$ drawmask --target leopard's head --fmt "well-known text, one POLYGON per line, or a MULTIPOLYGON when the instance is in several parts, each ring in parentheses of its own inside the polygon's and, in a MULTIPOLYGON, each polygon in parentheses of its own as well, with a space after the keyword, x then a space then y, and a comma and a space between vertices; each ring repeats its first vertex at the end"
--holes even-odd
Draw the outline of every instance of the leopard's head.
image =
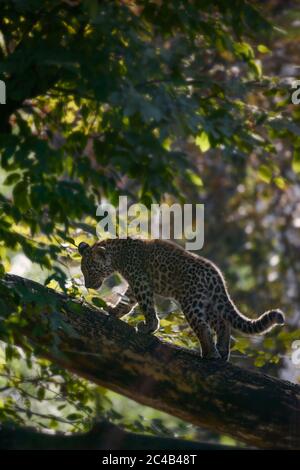
POLYGON ((111 266, 111 262, 109 254, 106 251, 105 247, 100 245, 101 244, 96 244, 91 247, 86 242, 81 242, 78 247, 78 251, 82 257, 81 264, 81 269, 84 276, 85 283, 85 287, 88 288, 96 289, 100 288, 105 278, 112 274, 113 270, 111 266))

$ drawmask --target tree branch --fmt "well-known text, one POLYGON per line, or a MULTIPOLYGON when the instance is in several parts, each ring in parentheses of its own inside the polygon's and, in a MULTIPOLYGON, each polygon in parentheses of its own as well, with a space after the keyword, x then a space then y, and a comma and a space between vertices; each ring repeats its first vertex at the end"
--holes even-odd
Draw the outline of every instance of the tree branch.
POLYGON ((0 450, 74 450, 176 450, 210 450, 231 449, 230 447, 218 444, 202 443, 158 436, 143 435, 124 431, 119 427, 106 421, 101 421, 94 426, 89 432, 70 435, 57 434, 53 435, 37 431, 31 428, 7 425, 0 426, 0 450))
POLYGON ((49 289, 29 280, 13 275, 6 275, 0 282, 0 290, 2 310, 1 315, 8 317, 15 309, 14 305, 16 292, 20 298, 16 300, 22 308, 22 319, 27 320, 15 328, 16 343, 22 346, 26 337, 39 348, 40 354, 61 366, 100 385, 122 394, 138 402, 166 412, 192 423, 220 433, 225 433, 254 447, 294 449, 300 448, 300 387, 294 384, 217 361, 202 360, 196 353, 163 342, 154 336, 138 334, 132 327, 94 307, 49 289), (59 344, 53 342, 53 314, 47 306, 55 305, 56 333, 60 340, 59 344), (42 330, 35 334, 37 324, 42 330))

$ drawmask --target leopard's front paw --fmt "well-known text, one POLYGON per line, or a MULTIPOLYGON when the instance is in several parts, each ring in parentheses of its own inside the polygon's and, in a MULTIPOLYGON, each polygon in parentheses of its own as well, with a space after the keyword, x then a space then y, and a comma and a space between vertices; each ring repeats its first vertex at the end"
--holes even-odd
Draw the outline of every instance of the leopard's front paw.
POLYGON ((221 360, 224 362, 229 362, 230 354, 228 352, 224 353, 220 352, 221 360))
POLYGON ((139 333, 146 334, 150 334, 154 333, 158 330, 159 326, 158 322, 153 323, 150 324, 143 321, 138 323, 136 328, 138 332, 139 333))
POLYGON ((203 359, 214 360, 220 360, 222 359, 221 356, 217 350, 213 351, 210 351, 210 352, 203 355, 202 356, 203 359))

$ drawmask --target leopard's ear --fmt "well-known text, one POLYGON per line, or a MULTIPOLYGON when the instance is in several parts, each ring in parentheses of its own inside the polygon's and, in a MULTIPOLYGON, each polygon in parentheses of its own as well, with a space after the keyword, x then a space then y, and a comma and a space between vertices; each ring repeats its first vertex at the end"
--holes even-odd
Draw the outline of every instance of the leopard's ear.
POLYGON ((83 256, 87 251, 88 249, 89 251, 90 247, 87 243, 83 242, 81 242, 78 247, 78 250, 81 256, 83 256))
POLYGON ((105 254, 106 250, 104 246, 98 245, 96 246, 96 250, 95 250, 97 254, 105 254))

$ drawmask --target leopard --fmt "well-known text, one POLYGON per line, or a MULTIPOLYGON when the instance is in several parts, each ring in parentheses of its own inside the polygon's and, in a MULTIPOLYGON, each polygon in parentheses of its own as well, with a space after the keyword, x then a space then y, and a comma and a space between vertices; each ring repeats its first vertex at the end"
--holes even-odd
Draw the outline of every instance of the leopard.
POLYGON ((232 329, 249 335, 266 333, 276 325, 285 325, 285 314, 279 309, 268 310, 256 319, 249 318, 241 313, 229 295, 224 277, 220 269, 211 261, 195 253, 186 250, 175 242, 159 239, 117 238, 111 238, 98 241, 91 246, 84 241, 79 244, 78 249, 81 259, 81 268, 84 278, 85 288, 90 289, 99 289, 104 281, 114 273, 118 273, 126 282, 127 288, 126 292, 127 302, 122 301, 114 307, 109 307, 109 313, 119 318, 129 314, 138 304, 145 319, 137 324, 137 332, 143 334, 154 334, 159 328, 160 324, 156 307, 157 296, 172 299, 180 308, 199 342, 200 348, 200 355, 204 359, 210 359, 228 361, 230 356, 231 340, 232 329))

